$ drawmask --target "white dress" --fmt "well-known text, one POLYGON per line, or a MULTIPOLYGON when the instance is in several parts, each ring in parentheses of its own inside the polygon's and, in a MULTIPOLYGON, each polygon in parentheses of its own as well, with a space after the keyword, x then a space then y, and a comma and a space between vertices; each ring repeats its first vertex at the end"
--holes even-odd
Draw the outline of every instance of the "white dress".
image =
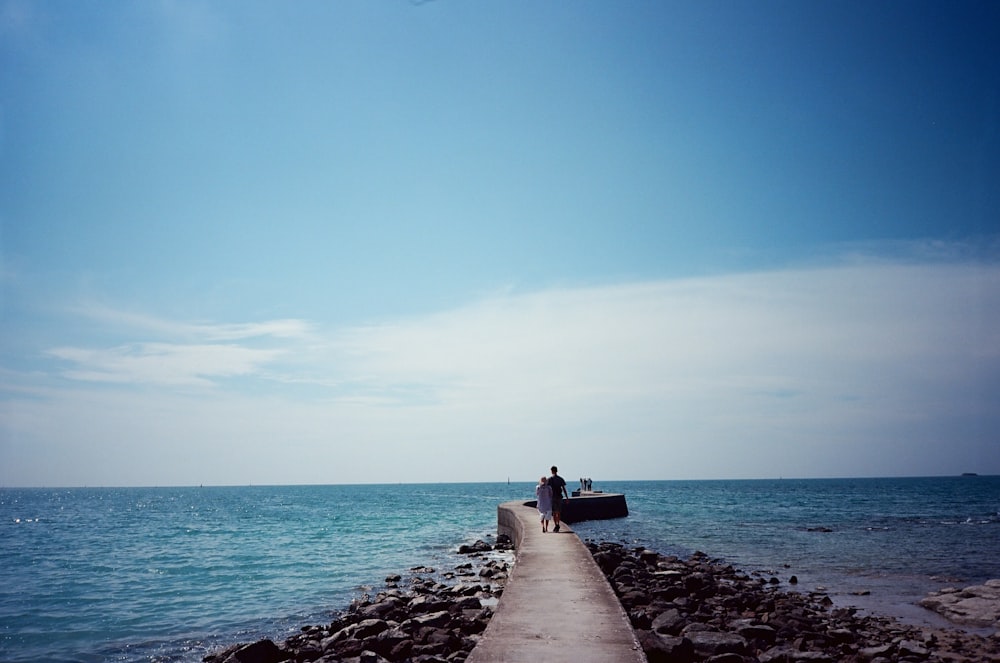
POLYGON ((552 492, 551 487, 546 484, 540 484, 536 486, 537 508, 543 520, 552 518, 552 492))

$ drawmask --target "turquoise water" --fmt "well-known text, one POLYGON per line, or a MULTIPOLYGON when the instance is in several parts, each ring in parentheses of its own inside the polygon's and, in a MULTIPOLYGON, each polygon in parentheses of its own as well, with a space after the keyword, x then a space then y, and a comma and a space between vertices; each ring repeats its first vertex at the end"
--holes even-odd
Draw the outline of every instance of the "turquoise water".
POLYGON ((641 544, 661 552, 686 556, 697 549, 743 569, 765 571, 783 580, 798 576, 797 591, 823 589, 837 602, 892 615, 911 622, 944 625, 934 614, 913 605, 928 592, 948 586, 976 584, 1000 576, 1000 477, 939 477, 933 478, 770 480, 742 481, 610 482, 600 488, 626 494, 630 510, 629 518, 573 525, 580 537, 641 544))
MULTIPOLYGON (((196 488, 76 489, 0 489, 0 660, 10 663, 33 661, 195 661, 216 648, 261 637, 285 638, 304 624, 321 623, 390 574, 426 564, 445 571, 460 563, 457 546, 495 533, 497 503, 533 496, 533 482, 520 483, 196 488)), ((767 569, 784 578, 795 572, 804 590, 820 583, 838 593, 865 588, 897 605, 948 583, 971 584, 1000 576, 1000 477, 897 479, 651 482, 597 482, 594 489, 625 493, 630 510, 629 518, 574 525, 582 537, 624 541, 683 556, 698 549, 748 570, 767 569)))

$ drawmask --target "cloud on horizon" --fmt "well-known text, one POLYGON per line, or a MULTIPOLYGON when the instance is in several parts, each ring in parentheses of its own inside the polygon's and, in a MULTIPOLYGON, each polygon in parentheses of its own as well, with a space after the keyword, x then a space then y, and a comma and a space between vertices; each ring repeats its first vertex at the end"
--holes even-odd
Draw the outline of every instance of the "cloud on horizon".
POLYGON ((492 296, 453 310, 363 326, 329 329, 301 319, 218 325, 170 321, 108 309, 92 309, 85 315, 106 325, 114 342, 84 347, 69 342, 47 350, 49 374, 21 378, 35 387, 31 397, 12 390, 2 402, 4 449, 2 484, 243 483, 276 483, 489 480, 559 461, 570 473, 625 479, 862 475, 997 471, 999 420, 995 394, 1000 393, 1000 268, 997 264, 860 260, 840 265, 492 296), (34 453, 52 460, 47 468, 30 461, 34 453))

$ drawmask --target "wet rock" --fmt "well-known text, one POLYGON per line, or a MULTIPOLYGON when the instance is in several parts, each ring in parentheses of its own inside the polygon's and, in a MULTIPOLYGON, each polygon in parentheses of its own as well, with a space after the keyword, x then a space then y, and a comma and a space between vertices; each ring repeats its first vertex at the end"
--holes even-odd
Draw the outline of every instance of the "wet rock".
POLYGON ((747 652, 747 645, 745 639, 738 634, 708 631, 685 632, 685 636, 692 641, 696 653, 706 658, 717 654, 732 653, 741 655, 747 652))
POLYGON ((288 659, 287 654, 280 649, 274 642, 269 639, 265 639, 257 642, 236 648, 228 657, 224 659, 224 663, 279 663, 288 659))
POLYGON ((402 610, 404 606, 404 602, 396 597, 392 596, 358 609, 358 614, 366 618, 373 619, 383 619, 387 618, 395 612, 402 610))
POLYGON ((775 642, 777 635, 775 629, 765 624, 749 624, 739 628, 737 632, 742 637, 749 642, 755 642, 770 646, 775 642))
POLYGON ((676 608, 669 608, 651 620, 651 630, 661 634, 678 635, 686 623, 685 619, 676 608))
POLYGON ((719 654, 706 659, 706 663, 744 663, 744 657, 740 655, 731 653, 726 653, 722 654, 719 654))
POLYGON ((817 591, 806 594, 781 589, 779 580, 768 581, 769 574, 750 576, 699 553, 687 560, 653 555, 646 549, 630 550, 621 544, 588 542, 589 549, 616 591, 649 661, 684 660, 719 663, 741 659, 745 662, 846 661, 853 663, 928 663, 1000 660, 1000 638, 992 639, 961 631, 924 633, 920 628, 901 625, 888 618, 859 614, 854 608, 834 608, 827 594, 817 591))
POLYGON ((902 657, 909 657, 913 656, 921 658, 925 658, 928 656, 929 652, 922 644, 913 640, 902 640, 897 647, 897 653, 902 657))
POLYGON ((760 663, 792 663, 801 662, 824 663, 834 663, 835 659, 824 652, 818 651, 802 651, 786 645, 779 647, 773 648, 761 654, 758 658, 760 663))
POLYGON ((411 573, 420 574, 431 574, 435 572, 435 570, 433 567, 421 566, 417 566, 410 569, 411 573))
POLYGON ((439 612, 443 610, 447 610, 450 602, 444 598, 429 593, 429 595, 421 595, 410 600, 407 607, 411 614, 423 614, 433 612, 439 612))
POLYGON ((695 659, 695 653, 693 644, 688 638, 662 635, 652 631, 638 631, 637 640, 642 647, 649 663, 693 663, 695 659))
POLYGON ((483 607, 484 602, 495 604, 502 592, 509 565, 503 558, 489 559, 484 556, 457 568, 460 576, 478 578, 479 582, 452 583, 439 581, 429 576, 436 573, 432 567, 420 566, 411 568, 407 591, 394 586, 403 580, 402 576, 393 574, 386 577, 387 588, 373 597, 367 593, 352 601, 351 605, 328 624, 303 626, 297 634, 278 644, 268 641, 237 645, 205 657, 205 663, 279 663, 286 660, 301 663, 394 663, 406 661, 414 663, 462 663, 475 646, 476 638, 485 630, 493 611, 483 607), (480 568, 490 568, 490 574, 479 576, 480 568))
POLYGON ((931 593, 919 603, 924 607, 933 610, 953 621, 978 626, 1000 628, 1000 579, 987 580, 983 585, 970 586, 963 589, 947 588, 931 593))
MULTIPOLYGON (((747 575, 700 552, 685 560, 640 548, 629 549, 617 543, 586 544, 617 594, 649 662, 709 663, 827 661, 858 663, 931 663, 1000 660, 1000 637, 986 638, 961 631, 924 630, 898 624, 889 618, 862 615, 852 608, 835 608, 823 592, 800 593, 783 591, 773 573, 747 575)), ((472 552, 469 563, 439 575, 430 567, 413 567, 407 580, 392 574, 385 579, 388 586, 374 595, 363 594, 327 625, 307 626, 280 644, 268 641, 237 645, 205 657, 206 663, 345 663, 462 663, 486 628, 508 572, 508 562, 472 552)), ((985 597, 980 591, 952 590, 958 600, 985 597)), ((983 585, 990 591, 1000 588, 1000 580, 983 585)))
POLYGON ((431 627, 438 628, 447 626, 451 621, 452 617, 447 610, 417 616, 410 621, 418 628, 423 627, 431 627))
POLYGON ((461 545, 458 550, 458 554, 470 554, 487 552, 493 550, 493 547, 489 544, 481 540, 477 540, 475 543, 470 545, 466 544, 461 545))
POLYGON ((871 661, 880 658, 888 658, 892 653, 894 649, 892 644, 877 645, 879 646, 866 647, 860 650, 859 655, 865 660, 871 661))

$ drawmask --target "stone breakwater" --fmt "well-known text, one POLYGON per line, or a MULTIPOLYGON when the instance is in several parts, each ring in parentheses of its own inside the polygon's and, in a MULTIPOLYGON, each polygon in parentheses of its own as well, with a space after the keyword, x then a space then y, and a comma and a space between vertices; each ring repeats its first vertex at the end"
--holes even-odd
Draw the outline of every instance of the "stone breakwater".
MULTIPOLYGON (((1000 661, 1000 637, 985 637, 963 631, 903 625, 890 618, 858 614, 854 608, 836 608, 825 593, 786 591, 777 578, 746 574, 698 552, 686 560, 618 543, 585 543, 617 595, 650 663, 790 663, 794 662, 899 663, 954 663, 1000 661)), ((481 541, 459 549, 470 561, 442 574, 428 567, 414 567, 407 575, 389 575, 382 590, 356 600, 329 624, 303 627, 300 632, 281 643, 265 640, 238 645, 205 657, 204 663, 280 663, 285 661, 331 663, 464 663, 485 629, 503 589, 513 558, 509 541, 500 536, 495 547, 481 541)))
POLYGON ((628 549, 617 543, 586 543, 621 601, 650 663, 669 662, 750 663, 782 663, 799 661, 875 663, 974 662, 1000 661, 1000 637, 988 638, 958 630, 945 630, 903 625, 887 617, 859 615, 854 608, 834 608, 831 599, 823 594, 782 591, 779 579, 746 574, 697 552, 688 560, 663 556, 645 549, 628 549))
POLYGON ((462 663, 476 644, 478 636, 486 627, 503 588, 513 557, 509 541, 499 536, 495 547, 480 540, 473 545, 459 547, 459 553, 469 555, 469 561, 448 572, 440 573, 429 567, 411 568, 407 578, 394 574, 386 578, 384 588, 373 597, 367 594, 356 600, 329 624, 303 627, 300 632, 279 644, 269 639, 234 646, 203 658, 204 663, 280 663, 286 661, 328 663, 462 663))

